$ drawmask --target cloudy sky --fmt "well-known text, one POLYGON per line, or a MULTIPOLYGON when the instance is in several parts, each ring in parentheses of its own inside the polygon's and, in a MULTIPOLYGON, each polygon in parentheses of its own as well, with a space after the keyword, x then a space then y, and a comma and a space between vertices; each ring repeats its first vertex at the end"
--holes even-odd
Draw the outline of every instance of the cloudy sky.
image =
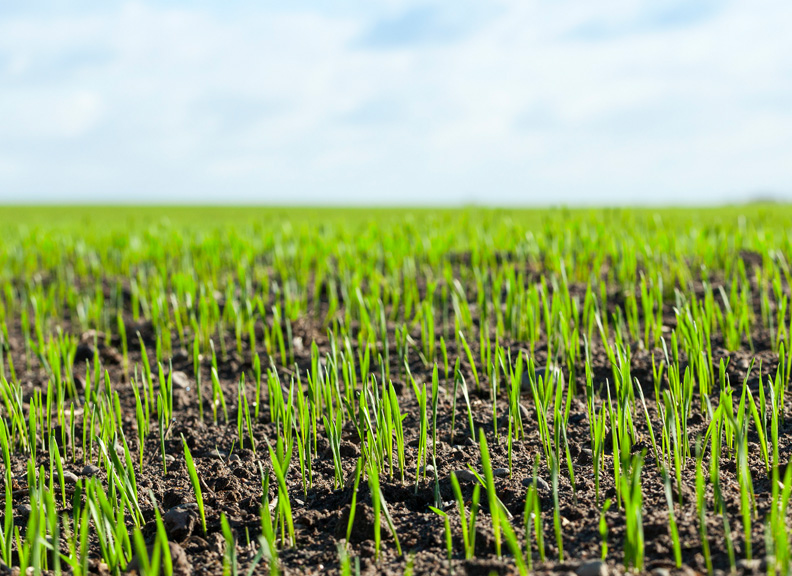
POLYGON ((150 2, 4 0, 0 1, 0 202, 195 202, 361 204, 517 204, 722 203, 769 195, 792 199, 792 3, 787 0, 718 1, 560 0, 403 0, 253 1, 163 0, 150 2))

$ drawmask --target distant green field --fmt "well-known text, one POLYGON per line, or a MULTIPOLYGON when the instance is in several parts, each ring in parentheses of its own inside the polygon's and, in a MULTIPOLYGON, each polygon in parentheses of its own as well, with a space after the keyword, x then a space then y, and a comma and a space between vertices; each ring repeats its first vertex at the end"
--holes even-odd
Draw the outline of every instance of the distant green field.
POLYGON ((306 225, 372 222, 395 222, 406 218, 441 223, 463 218, 486 222, 505 218, 524 225, 569 217, 608 222, 625 218, 638 220, 659 215, 671 226, 693 223, 722 223, 735 222, 741 216, 752 222, 772 227, 785 225, 792 213, 792 205, 780 204, 755 204, 712 208, 622 208, 582 209, 566 208, 544 209, 518 209, 477 207, 455 208, 331 208, 236 206, 21 206, 0 206, 0 226, 13 228, 18 225, 39 226, 44 229, 76 226, 89 228, 110 229, 145 227, 155 223, 169 222, 175 225, 193 228, 280 222, 286 220, 306 225))
POLYGON ((353 209, 226 207, 7 206, 0 208, 0 277, 17 279, 47 271, 61 275, 65 262, 92 277, 100 268, 89 273, 85 265, 100 266, 102 275, 125 275, 168 263, 169 274, 184 273, 193 276, 196 259, 209 258, 217 281, 228 272, 237 273, 238 265, 274 264, 306 276, 294 280, 301 284, 319 268, 342 263, 365 278, 375 269, 397 271, 405 260, 428 263, 440 273, 440 265, 449 253, 472 253, 481 264, 508 253, 550 273, 563 270, 572 279, 586 283, 607 261, 610 276, 629 283, 636 281, 639 269, 645 274, 658 273, 670 287, 707 271, 730 271, 733 257, 741 250, 790 256, 792 205, 753 205, 705 209, 569 209, 517 210, 470 207, 461 209, 353 209))
MULTIPOLYGON (((283 229, 308 232, 328 229, 341 234, 382 226, 385 233, 403 226, 432 227, 431 234, 462 230, 489 233, 508 228, 529 230, 536 234, 567 229, 605 227, 614 234, 633 234, 658 230, 683 233, 720 228, 740 234, 751 228, 761 227, 764 232, 784 232, 792 219, 792 205, 778 204, 756 204, 715 208, 689 208, 515 209, 474 207, 456 208, 305 208, 222 206, 0 206, 0 238, 7 238, 33 230, 39 233, 66 232, 85 238, 122 233, 141 233, 154 227, 211 233, 219 230, 256 231, 266 228, 266 232, 283 229)), ((476 236, 459 236, 458 243, 475 242, 476 236)))

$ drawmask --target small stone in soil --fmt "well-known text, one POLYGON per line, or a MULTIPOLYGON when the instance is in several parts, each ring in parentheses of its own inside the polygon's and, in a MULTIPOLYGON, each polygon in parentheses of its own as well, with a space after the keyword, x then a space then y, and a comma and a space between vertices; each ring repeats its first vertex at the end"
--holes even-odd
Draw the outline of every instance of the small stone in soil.
POLYGON ((172 384, 176 387, 184 389, 188 389, 190 386, 190 382, 188 377, 186 373, 181 371, 174 371, 172 374, 172 384))
POLYGON ((92 464, 88 464, 83 468, 82 472, 82 476, 91 477, 97 476, 101 472, 100 468, 92 464))
MULTIPOLYGON (((540 477, 537 477, 536 479, 537 489, 544 491, 549 491, 550 487, 548 483, 540 477)), ((533 484, 533 480, 532 476, 527 478, 524 478, 522 482, 523 486, 527 487, 533 484)))
POLYGON ((604 562, 597 560, 593 560, 582 563, 575 572, 577 576, 608 576, 608 567, 604 562))
POLYGON ((189 359, 189 355, 186 349, 182 347, 176 350, 173 355, 172 359, 176 361, 184 361, 189 359))
POLYGON ((470 471, 466 469, 461 469, 453 471, 456 477, 459 482, 474 482, 476 479, 475 475, 470 471))
POLYGON ((69 471, 64 471, 63 474, 63 479, 65 484, 76 484, 78 480, 78 477, 73 473, 69 471))
POLYGON ((737 563, 737 568, 742 570, 745 572, 754 572, 758 571, 761 565, 761 560, 757 559, 750 559, 752 560, 744 559, 740 559, 737 563))
POLYGON ((304 346, 302 337, 297 337, 293 338, 293 346, 296 352, 300 353, 304 350, 304 346))
POLYGON ((509 470, 506 468, 496 468, 491 472, 493 472, 493 476, 498 477, 505 477, 509 475, 509 470))

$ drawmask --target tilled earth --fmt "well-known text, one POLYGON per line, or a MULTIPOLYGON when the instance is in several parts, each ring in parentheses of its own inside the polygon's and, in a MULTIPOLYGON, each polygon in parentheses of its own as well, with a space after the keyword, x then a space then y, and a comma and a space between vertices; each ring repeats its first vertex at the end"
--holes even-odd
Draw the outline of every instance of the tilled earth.
MULTIPOLYGON (((240 572, 245 572, 257 550, 262 498, 260 468, 271 470, 265 441, 275 441, 275 429, 269 422, 266 398, 253 432, 260 450, 237 449, 236 390, 240 375, 252 376, 249 354, 218 354, 219 372, 229 406, 229 424, 212 424, 208 398, 204 399, 204 423, 199 420, 192 358, 184 348, 173 351, 175 421, 166 440, 168 474, 163 476, 157 433, 152 432, 146 442, 143 470, 136 470, 147 535, 153 533, 154 509, 148 497, 149 490, 162 511, 170 540, 187 554, 175 568, 183 573, 214 575, 222 573, 224 544, 220 531, 220 514, 226 514, 237 537, 240 572), (197 464, 206 506, 208 533, 203 535, 179 437, 185 437, 197 464)), ((398 555, 384 520, 382 525, 383 551, 375 562, 373 514, 367 482, 360 482, 357 509, 349 548, 362 574, 491 574, 509 574, 517 572, 511 556, 497 557, 484 493, 477 527, 475 559, 464 560, 458 516, 448 474, 471 466, 480 471, 479 448, 472 440, 461 394, 458 399, 455 430, 451 430, 453 381, 441 372, 436 468, 442 500, 446 503, 454 535, 454 556, 450 562, 446 556, 443 520, 428 508, 434 504, 434 476, 431 471, 415 485, 418 432, 417 405, 410 385, 406 385, 394 361, 390 370, 405 413, 407 479, 383 477, 380 482, 405 555, 398 555)), ((577 486, 574 491, 564 468, 558 477, 564 560, 559 563, 554 536, 549 470, 540 465, 538 488, 542 504, 547 562, 539 563, 535 547, 533 553, 535 572, 598 574, 623 572, 624 516, 614 504, 607 514, 609 555, 605 564, 587 563, 600 558, 599 506, 595 499, 593 466, 583 380, 578 376, 578 395, 571 407, 568 432, 577 486)), ((339 573, 338 542, 345 537, 360 443, 352 426, 345 427, 341 447, 346 486, 333 489, 334 467, 328 441, 320 428, 318 455, 314 458, 313 485, 304 491, 295 454, 288 477, 297 544, 280 552, 280 570, 286 574, 339 573)), ((687 462, 681 486, 673 486, 675 499, 681 490, 684 507, 677 512, 684 567, 675 569, 663 485, 647 436, 635 449, 647 448, 642 476, 646 546, 646 571, 658 575, 707 572, 699 538, 694 486, 694 459, 687 462)), ((475 427, 485 429, 492 457, 498 496, 514 516, 513 525, 522 540, 524 499, 535 459, 542 452, 533 403, 525 393, 521 399, 526 437, 513 443, 513 469, 508 472, 506 402, 498 401, 499 439, 495 439, 489 391, 474 391, 472 371, 454 344, 449 345, 449 359, 463 358, 462 369, 470 388, 475 427)), ((758 359, 763 374, 775 374, 777 359, 763 334, 754 335, 755 351, 728 352, 713 342, 716 366, 721 357, 729 359, 728 375, 738 395, 754 356, 758 363, 746 381, 754 390, 759 382, 758 359)), ((96 339, 100 357, 119 393, 125 415, 124 429, 133 451, 137 453, 133 394, 121 366, 118 340, 105 341, 101 333, 96 339)), ((763 521, 769 507, 770 487, 755 437, 750 437, 750 461, 759 517, 753 524, 753 558, 764 558, 763 521)), ((10 334, 10 349, 28 402, 34 390, 45 385, 47 376, 34 359, 27 371, 21 329, 10 334)), ((721 479, 738 559, 744 556, 734 460, 724 462, 721 479)), ((302 371, 310 366, 310 344, 315 341, 323 352, 329 349, 321 324, 304 319, 294 325, 296 362, 302 371)), ((653 398, 652 353, 659 362, 662 352, 633 349, 632 373, 644 387, 656 434, 660 427, 653 398)), ((721 517, 709 513, 707 530, 716 570, 729 571, 721 517)), ((15 523, 24 528, 27 511, 25 456, 15 454, 15 523)), ((593 347, 594 384, 602 392, 613 372, 602 350, 593 347)), ((67 480, 103 473, 85 462, 79 452, 65 462, 67 480)), ((607 446, 601 477, 601 499, 615 498, 610 450, 607 446)), ((93 357, 94 334, 84 334, 75 363, 75 375, 85 374, 80 360, 93 357)), ((789 461, 791 420, 788 407, 780 434, 782 463, 789 461)), ((706 429, 700 413, 701 399, 694 397, 694 413, 689 422, 692 439, 706 429)), ((411 371, 418 382, 431 381, 431 370, 412 354, 411 371)), ((154 343, 150 325, 128 323, 127 335, 139 330, 151 351, 154 343)), ((763 560, 738 564, 745 573, 764 572, 763 560)), ((467 501, 473 492, 473 482, 463 479, 460 486, 467 501)), ((536 364, 547 362, 545 348, 536 346, 536 364)), ((208 382, 211 363, 203 358, 203 382, 208 382)), ((286 381, 293 371, 279 365, 280 378, 286 381)), ((91 569, 101 574, 106 568, 95 560, 91 569)), ((130 362, 141 362, 140 354, 130 351, 130 362)), ((267 573, 267 562, 261 562, 255 573, 267 573)), ((227 349, 234 350, 233 334, 228 334, 227 349)), ((270 484, 270 499, 276 498, 276 485, 270 484)), ((642 415, 637 428, 645 431, 642 415)), ((712 510, 711 486, 707 509, 712 510)), ((38 464, 48 465, 45 455, 38 464)))

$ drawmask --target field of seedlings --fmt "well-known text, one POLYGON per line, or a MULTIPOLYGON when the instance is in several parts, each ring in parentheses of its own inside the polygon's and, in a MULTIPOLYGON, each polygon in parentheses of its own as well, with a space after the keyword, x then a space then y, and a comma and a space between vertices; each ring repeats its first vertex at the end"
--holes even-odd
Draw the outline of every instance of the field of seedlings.
POLYGON ((348 210, 189 208, 1 208, 0 213, 0 430, 3 486, 0 493, 0 576, 49 574, 157 576, 287 574, 578 574, 791 574, 792 410, 785 397, 792 372, 790 294, 792 267, 792 206, 758 205, 706 210, 348 210))

